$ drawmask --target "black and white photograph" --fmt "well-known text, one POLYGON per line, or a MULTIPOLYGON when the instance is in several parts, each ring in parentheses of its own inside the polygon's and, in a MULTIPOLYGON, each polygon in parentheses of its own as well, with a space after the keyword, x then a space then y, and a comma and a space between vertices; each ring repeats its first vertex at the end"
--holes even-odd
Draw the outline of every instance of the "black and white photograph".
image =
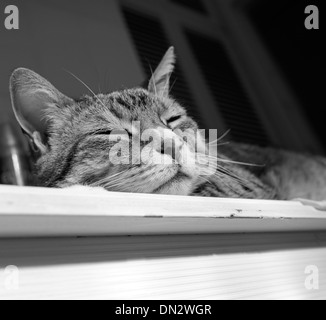
POLYGON ((216 318, 219 314, 215 302, 221 300, 326 300, 326 156, 325 94, 324 6, 319 0, 2 0, 0 6, 0 300, 111 300, 107 314, 112 319, 126 316, 146 318, 174 316, 216 318))

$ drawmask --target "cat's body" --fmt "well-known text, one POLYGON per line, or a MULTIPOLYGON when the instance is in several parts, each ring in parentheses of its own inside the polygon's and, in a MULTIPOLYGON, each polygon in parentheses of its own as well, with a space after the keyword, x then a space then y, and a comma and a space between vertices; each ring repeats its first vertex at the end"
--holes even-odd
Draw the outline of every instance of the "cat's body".
MULTIPOLYGON (((246 194, 247 198, 290 200, 299 198, 320 201, 324 200, 326 195, 326 158, 322 157, 301 154, 272 148, 266 148, 238 143, 231 143, 227 145, 219 147, 219 152, 234 161, 255 164, 251 166, 245 166, 228 164, 231 171, 237 169, 238 174, 242 177, 247 176, 249 171, 259 181, 260 185, 257 182, 253 192, 246 194)), ((223 192, 216 196, 230 197, 231 192, 227 193, 223 192)), ((257 180, 250 178, 251 183, 257 180)))
POLYGON ((326 198, 326 159, 295 154, 288 152, 239 144, 217 145, 217 153, 214 157, 206 153, 204 136, 197 135, 197 124, 187 116, 186 111, 169 94, 169 79, 174 67, 175 57, 172 47, 163 59, 150 81, 148 89, 131 89, 104 95, 88 95, 76 101, 65 96, 39 75, 27 69, 17 69, 12 75, 10 85, 13 108, 17 119, 33 146, 39 153, 39 158, 36 164, 36 172, 41 186, 62 188, 78 185, 101 187, 109 191, 133 192, 222 197, 290 200, 296 198, 305 198, 318 201, 326 198), (185 140, 183 135, 186 130, 196 132, 196 136, 188 135, 185 140), (168 152, 162 146, 169 143, 173 146, 168 152), (119 152, 113 153, 118 141, 120 146, 119 152), (134 141, 139 141, 139 148, 134 149, 134 141), (143 139, 149 130, 153 135, 143 139), (254 165, 244 165, 237 162, 249 163, 254 165))

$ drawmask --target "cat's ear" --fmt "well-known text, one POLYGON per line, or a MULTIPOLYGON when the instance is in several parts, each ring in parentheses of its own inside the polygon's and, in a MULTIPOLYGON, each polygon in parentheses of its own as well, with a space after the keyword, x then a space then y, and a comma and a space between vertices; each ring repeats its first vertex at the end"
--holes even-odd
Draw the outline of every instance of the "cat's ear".
POLYGON ((20 68, 14 71, 10 79, 10 91, 13 110, 17 120, 24 132, 29 138, 35 147, 43 154, 47 151, 47 131, 49 124, 45 116, 45 111, 50 108, 55 108, 72 103, 74 101, 60 92, 44 78, 32 71, 24 68, 20 68))
POLYGON ((174 70, 175 66, 176 58, 175 51, 174 47, 170 47, 169 49, 163 58, 161 62, 153 74, 149 84, 148 91, 156 95, 166 97, 169 95, 170 87, 170 78, 174 70))

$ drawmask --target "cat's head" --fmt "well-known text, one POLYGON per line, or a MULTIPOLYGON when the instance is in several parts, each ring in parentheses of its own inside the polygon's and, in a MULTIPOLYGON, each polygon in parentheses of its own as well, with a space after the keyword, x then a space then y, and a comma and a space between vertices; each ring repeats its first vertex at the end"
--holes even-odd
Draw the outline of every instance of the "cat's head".
POLYGON ((21 68, 14 71, 10 80, 10 89, 13 109, 17 120, 33 146, 39 153, 36 169, 41 185, 52 187, 66 187, 77 184, 103 187, 111 191, 189 195, 202 171, 196 161, 196 154, 202 152, 204 145, 204 138, 197 133, 197 125, 187 114, 185 109, 170 96, 170 77, 174 69, 175 58, 174 49, 170 48, 150 80, 147 90, 139 88, 106 94, 89 94, 78 100, 71 99, 60 92, 51 84, 33 71, 21 68))

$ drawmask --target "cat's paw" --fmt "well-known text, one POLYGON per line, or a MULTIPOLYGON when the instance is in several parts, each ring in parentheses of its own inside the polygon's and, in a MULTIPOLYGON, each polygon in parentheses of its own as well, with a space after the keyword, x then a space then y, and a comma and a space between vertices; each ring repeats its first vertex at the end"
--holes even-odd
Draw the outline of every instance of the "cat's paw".
POLYGON ((305 199, 296 199, 293 201, 298 201, 302 203, 303 205, 308 206, 314 207, 316 209, 322 211, 326 211, 326 201, 316 201, 305 199))

